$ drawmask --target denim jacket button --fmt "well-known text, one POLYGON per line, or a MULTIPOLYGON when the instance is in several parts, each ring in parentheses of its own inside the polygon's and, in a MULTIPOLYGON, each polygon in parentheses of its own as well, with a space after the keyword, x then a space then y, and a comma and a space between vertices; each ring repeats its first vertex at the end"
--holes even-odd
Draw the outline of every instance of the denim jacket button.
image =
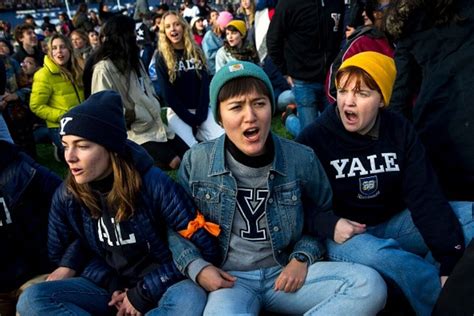
POLYGON ((205 198, 209 200, 211 196, 210 195, 209 193, 206 193, 205 197, 207 197, 205 198))
POLYGON ((271 198, 269 198, 268 201, 269 204, 272 204, 273 203, 273 199, 271 198))
POLYGON ((274 179, 274 175, 272 174, 269 176, 270 180, 273 180, 274 179))
POLYGON ((276 232, 278 232, 280 230, 278 226, 276 226, 272 229, 276 232))
POLYGON ((296 201, 297 200, 297 196, 295 195, 293 195, 292 198, 293 201, 296 201))

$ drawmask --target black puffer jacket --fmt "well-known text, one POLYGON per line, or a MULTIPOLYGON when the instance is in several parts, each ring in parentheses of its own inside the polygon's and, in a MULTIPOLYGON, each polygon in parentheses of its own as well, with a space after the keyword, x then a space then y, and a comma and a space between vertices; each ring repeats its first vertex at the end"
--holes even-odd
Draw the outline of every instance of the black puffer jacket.
POLYGON ((461 20, 435 27, 423 9, 405 7, 406 11, 394 10, 398 13, 402 12, 407 18, 406 22, 389 18, 388 31, 401 36, 397 42, 395 56, 397 75, 389 108, 411 117, 438 175, 445 194, 452 200, 474 200, 474 107, 472 103, 472 95, 474 84, 474 14, 474 3, 470 0, 462 0, 457 3, 461 20), (411 106, 413 78, 421 75, 422 79, 414 107, 411 106))
POLYGON ((50 272, 52 267, 48 260, 46 244, 48 214, 53 194, 61 182, 60 178, 50 171, 38 164, 31 158, 18 150, 16 146, 4 141, 0 141, 0 248, 3 256, 0 262, 0 292, 7 292, 17 288, 29 279, 41 274, 50 272))
MULTIPOLYGON (((184 278, 173 262, 167 239, 167 229, 179 231, 187 228, 188 223, 196 218, 197 211, 192 200, 179 185, 172 180, 161 170, 153 166, 153 161, 142 147, 128 140, 127 151, 131 156, 135 167, 142 176, 142 187, 133 216, 126 220, 132 228, 137 242, 146 242, 148 249, 143 253, 143 257, 147 256, 159 266, 148 273, 128 292, 144 294, 147 302, 157 303, 167 288, 184 278)), ((60 266, 67 267, 77 270, 82 270, 81 276, 112 292, 120 288, 122 276, 117 274, 115 269, 106 263, 106 250, 100 242, 98 236, 98 220, 91 217, 89 210, 84 206, 62 185, 57 191, 54 197, 50 213, 48 235, 48 250, 51 260, 60 266)), ((211 237, 204 229, 199 229, 192 236, 190 240, 198 247, 206 261, 213 262, 217 259, 217 240, 211 237)), ((130 297, 132 304, 143 313, 152 307, 144 302, 141 295, 134 296, 137 300, 130 297)))

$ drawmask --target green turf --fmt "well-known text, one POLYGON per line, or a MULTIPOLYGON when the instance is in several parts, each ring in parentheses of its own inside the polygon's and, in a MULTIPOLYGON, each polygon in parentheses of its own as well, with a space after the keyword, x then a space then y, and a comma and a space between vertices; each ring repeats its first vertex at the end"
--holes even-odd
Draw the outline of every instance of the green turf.
MULTIPOLYGON (((37 161, 41 164, 45 166, 59 175, 64 178, 67 172, 67 167, 65 163, 57 162, 54 157, 53 152, 53 146, 50 144, 37 144, 37 154, 38 156, 37 161)), ((292 139, 291 135, 287 131, 282 124, 279 113, 278 115, 274 116, 272 120, 271 128, 273 132, 285 138, 292 139)), ((177 171, 167 171, 167 174, 175 180, 177 176, 177 171)))

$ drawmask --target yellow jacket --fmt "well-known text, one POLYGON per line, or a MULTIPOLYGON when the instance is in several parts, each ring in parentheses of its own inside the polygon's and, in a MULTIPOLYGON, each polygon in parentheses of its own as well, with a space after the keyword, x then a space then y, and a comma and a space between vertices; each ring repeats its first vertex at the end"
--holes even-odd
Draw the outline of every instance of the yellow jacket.
POLYGON ((55 128, 59 127, 59 122, 61 118, 68 110, 84 101, 84 93, 82 88, 74 84, 69 80, 64 78, 60 75, 59 68, 48 56, 44 56, 44 66, 36 72, 34 76, 30 101, 30 109, 35 114, 46 121, 48 128, 55 128))

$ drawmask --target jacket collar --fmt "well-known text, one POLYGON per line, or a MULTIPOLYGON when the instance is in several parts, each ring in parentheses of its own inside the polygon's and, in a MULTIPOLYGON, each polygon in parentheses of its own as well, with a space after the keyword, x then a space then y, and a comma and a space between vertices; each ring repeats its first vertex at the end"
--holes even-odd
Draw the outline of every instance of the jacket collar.
MULTIPOLYGON (((227 167, 225 161, 225 134, 216 139, 211 150, 210 161, 208 173, 209 177, 230 173, 230 171, 227 167)), ((277 136, 271 133, 271 137, 273 138, 274 146, 275 156, 272 163, 272 167, 270 168, 270 172, 275 172, 281 175, 285 176, 287 173, 287 162, 282 147, 282 140, 277 136)))
POLYGON ((59 68, 53 61, 49 56, 45 56, 44 59, 44 67, 46 67, 50 72, 54 74, 58 74, 60 73, 60 69, 59 68))

